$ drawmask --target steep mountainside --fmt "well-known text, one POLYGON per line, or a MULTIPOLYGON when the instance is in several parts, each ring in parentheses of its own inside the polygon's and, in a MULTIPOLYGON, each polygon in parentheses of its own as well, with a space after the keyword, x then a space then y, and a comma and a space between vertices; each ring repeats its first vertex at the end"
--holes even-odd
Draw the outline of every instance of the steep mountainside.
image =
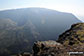
POLYGON ((12 21, 10 20, 12 19, 0 19, 0 56, 9 56, 9 54, 15 54, 25 51, 29 51, 30 52, 31 47, 36 39, 34 38, 32 32, 31 34, 31 30, 27 30, 31 28, 27 26, 21 27, 23 26, 19 27, 18 27, 16 23, 12 21), (27 50, 28 49, 30 50, 27 50), (5 54, 4 55, 4 53, 5 53, 5 54))
POLYGON ((18 54, 18 56, 22 55, 23 56, 84 56, 84 35, 83 37, 84 33, 83 30, 84 32, 84 23, 76 23, 78 24, 73 24, 70 29, 66 31, 60 35, 58 40, 56 41, 58 42, 50 40, 48 41, 38 41, 34 43, 33 50, 32 54, 26 53, 28 52, 23 52, 22 54, 18 54))
POLYGON ((0 18, 5 19, 9 18, 10 19, 17 23, 18 26, 25 26, 23 25, 28 26, 28 23, 31 22, 32 26, 31 27, 35 28, 33 30, 39 33, 41 35, 39 36, 38 33, 36 37, 39 38, 39 37, 47 39, 48 41, 50 39, 55 40, 53 39, 59 36, 59 34, 60 34, 70 27, 70 25, 72 25, 74 23, 81 22, 81 21, 77 19, 74 15, 70 13, 66 13, 53 10, 42 8, 26 8, 22 9, 10 10, 3 11, 0 11, 0 18))
POLYGON ((3 56, 4 53, 4 56, 6 56, 10 54, 14 54, 26 51, 29 51, 30 53, 33 44, 35 41, 42 40, 56 40, 59 35, 63 32, 70 27, 70 25, 74 23, 81 22, 81 21, 76 18, 73 14, 69 13, 60 12, 53 10, 42 8, 26 8, 22 9, 18 9, 10 10, 0 11, 0 56, 3 56))
POLYGON ((73 24, 70 29, 66 31, 62 34, 59 36, 58 41, 59 42, 66 45, 76 45, 81 44, 79 45, 84 45, 84 23, 80 23, 76 24, 73 24))

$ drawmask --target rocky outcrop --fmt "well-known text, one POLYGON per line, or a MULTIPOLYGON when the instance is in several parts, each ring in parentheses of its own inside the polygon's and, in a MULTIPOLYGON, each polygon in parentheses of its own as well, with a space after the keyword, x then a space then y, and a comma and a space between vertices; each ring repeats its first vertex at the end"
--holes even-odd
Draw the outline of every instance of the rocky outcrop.
POLYGON ((23 53, 22 56, 29 56, 27 55, 32 56, 84 56, 84 23, 76 23, 78 24, 73 24, 70 29, 64 32, 64 33, 60 35, 58 40, 56 41, 51 40, 47 41, 39 41, 35 42, 33 46, 33 50, 32 55, 28 53, 27 54, 23 53))
POLYGON ((80 45, 80 46, 70 46, 70 45, 65 46, 65 45, 56 42, 56 41, 51 41, 50 39, 49 41, 39 41, 34 43, 33 50, 32 54, 26 52, 19 54, 17 56, 84 56, 84 52, 83 51, 84 51, 84 45, 80 45), (75 52, 75 54, 72 53, 71 52, 75 52), (79 54, 77 55, 77 54, 79 54), (78 52, 78 53, 77 52, 78 52), (83 53, 82 53, 83 52, 83 53))
MULTIPOLYGON (((69 56, 73 54, 69 53, 71 52, 83 52, 84 50, 84 45, 76 46, 72 46, 68 45, 66 46, 55 41, 37 41, 39 42, 35 42, 33 48, 33 56, 69 56)), ((74 54, 73 55, 74 56, 84 56, 84 54, 78 54, 80 55, 74 54)))
POLYGON ((34 51, 33 56, 56 56, 67 55, 67 53, 63 45, 59 43, 55 42, 57 41, 52 41, 51 40, 47 41, 43 41, 39 42, 39 41, 34 43, 33 50, 34 51), (65 51, 65 52, 64 53, 64 51, 65 51), (61 53, 61 54, 60 55, 60 53, 61 53))
POLYGON ((84 23, 76 23, 78 24, 73 24, 70 29, 66 31, 62 34, 59 36, 58 41, 60 43, 66 45, 83 45, 84 43, 84 23))

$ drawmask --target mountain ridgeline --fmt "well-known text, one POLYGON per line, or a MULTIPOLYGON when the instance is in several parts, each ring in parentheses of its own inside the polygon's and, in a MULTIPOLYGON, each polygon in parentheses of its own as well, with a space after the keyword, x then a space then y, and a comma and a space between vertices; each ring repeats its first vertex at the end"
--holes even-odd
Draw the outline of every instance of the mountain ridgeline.
POLYGON ((16 54, 22 52, 28 51, 31 52, 32 46, 34 42, 39 40, 43 41, 48 40, 54 40, 58 39, 58 36, 67 29, 69 29, 72 24, 76 23, 81 22, 81 21, 77 19, 74 15, 70 13, 66 13, 53 10, 42 8, 25 8, 21 9, 16 9, 10 10, 0 11, 0 56, 2 55, 3 56, 3 55, 6 56, 10 54, 16 54))

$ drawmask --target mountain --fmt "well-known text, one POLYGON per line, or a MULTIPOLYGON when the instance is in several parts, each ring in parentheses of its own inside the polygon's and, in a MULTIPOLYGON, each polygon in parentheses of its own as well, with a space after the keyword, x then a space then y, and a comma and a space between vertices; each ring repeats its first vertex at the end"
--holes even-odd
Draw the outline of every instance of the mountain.
MULTIPOLYGON (((53 10, 42 8, 26 8, 22 9, 10 10, 3 11, 0 11, 0 18, 5 19, 9 18, 10 19, 14 21, 16 23, 17 23, 18 26, 25 26, 23 25, 28 26, 29 23, 33 25, 31 27, 35 29, 35 31, 37 31, 40 35, 41 39, 43 37, 47 39, 54 39, 55 37, 59 37, 57 36, 66 30, 66 29, 70 27, 70 25, 74 23, 81 22, 81 21, 77 19, 74 15, 70 13, 66 13, 53 10), (56 29, 57 30, 52 30, 52 29, 56 29), (54 38, 51 38, 52 37, 54 38)), ((38 35, 37 37, 39 37, 38 35)))
POLYGON ((50 40, 54 40, 58 39, 58 36, 67 29, 70 28, 70 25, 76 23, 81 22, 81 21, 77 19, 74 15, 70 13, 66 13, 53 10, 42 8, 24 8, 22 9, 16 9, 10 10, 0 11, 0 56, 4 56, 2 55, 6 56, 10 54, 16 54, 22 52, 27 51, 31 52, 32 47, 35 41, 42 40, 40 41, 50 40))
POLYGON ((20 54, 19 52, 18 56, 84 56, 84 36, 83 38, 84 34, 84 23, 76 23, 78 24, 73 24, 70 29, 66 31, 60 35, 57 41, 50 40, 46 41, 39 41, 35 42, 33 46, 33 50, 32 54, 28 53, 29 52, 24 52, 20 54))

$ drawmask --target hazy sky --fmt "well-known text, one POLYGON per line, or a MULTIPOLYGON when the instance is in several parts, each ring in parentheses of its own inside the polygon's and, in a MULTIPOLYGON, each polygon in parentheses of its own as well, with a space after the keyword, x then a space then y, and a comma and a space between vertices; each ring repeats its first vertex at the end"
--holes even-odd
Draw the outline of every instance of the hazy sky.
POLYGON ((26 8, 31 7, 39 7, 51 9, 58 10, 59 11, 72 13, 82 20, 84 21, 84 0, 0 0, 0 10, 12 9, 19 8, 24 8, 28 7, 26 8))

